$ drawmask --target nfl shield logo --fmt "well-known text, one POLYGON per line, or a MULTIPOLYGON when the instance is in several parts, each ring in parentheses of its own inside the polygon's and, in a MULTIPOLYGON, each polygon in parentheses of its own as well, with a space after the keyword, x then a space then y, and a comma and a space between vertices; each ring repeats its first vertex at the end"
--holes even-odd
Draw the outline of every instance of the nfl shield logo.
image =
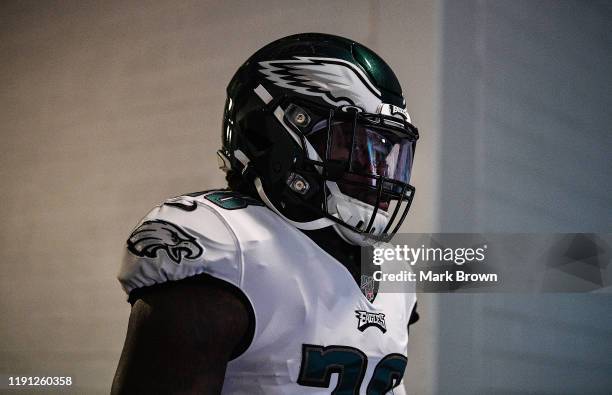
POLYGON ((360 285, 361 290, 364 295, 368 300, 368 301, 373 302, 375 296, 374 279, 372 276, 362 275, 361 278, 361 287, 360 285))

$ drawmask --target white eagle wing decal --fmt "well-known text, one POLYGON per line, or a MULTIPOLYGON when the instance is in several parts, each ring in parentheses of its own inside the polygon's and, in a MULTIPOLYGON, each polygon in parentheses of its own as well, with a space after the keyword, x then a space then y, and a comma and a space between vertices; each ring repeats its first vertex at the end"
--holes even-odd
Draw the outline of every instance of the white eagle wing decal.
POLYGON ((280 87, 292 90, 301 94, 320 97, 333 106, 352 105, 360 107, 367 112, 376 112, 381 103, 380 92, 371 82, 364 72, 348 62, 339 59, 307 57, 297 57, 293 60, 283 60, 265 61, 258 63, 263 67, 259 70, 272 82, 280 87))

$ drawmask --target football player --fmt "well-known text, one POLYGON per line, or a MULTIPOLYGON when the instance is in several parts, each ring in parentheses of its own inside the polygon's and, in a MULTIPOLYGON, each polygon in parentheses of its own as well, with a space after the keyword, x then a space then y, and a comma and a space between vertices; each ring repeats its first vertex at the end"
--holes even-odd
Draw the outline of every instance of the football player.
POLYGON ((397 231, 407 213, 415 191, 408 183, 418 134, 407 111, 400 84, 390 67, 375 52, 352 40, 326 34, 310 33, 287 36, 260 49, 241 66, 229 83, 223 121, 222 147, 218 152, 220 166, 227 174, 228 188, 192 193, 170 199, 149 211, 129 236, 119 279, 132 307, 126 340, 113 385, 112 393, 225 394, 403 394, 401 383, 407 362, 408 324, 416 319, 414 293, 377 293, 376 284, 360 264, 361 248, 384 242, 397 231))

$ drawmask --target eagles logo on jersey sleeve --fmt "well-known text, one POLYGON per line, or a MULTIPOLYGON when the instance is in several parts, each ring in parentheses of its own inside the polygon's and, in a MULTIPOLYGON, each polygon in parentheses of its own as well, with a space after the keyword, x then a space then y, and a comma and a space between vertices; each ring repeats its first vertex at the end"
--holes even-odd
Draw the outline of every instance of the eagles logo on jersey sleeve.
POLYGON ((237 286, 240 282, 240 260, 237 256, 237 242, 231 230, 209 205, 202 204, 203 194, 192 196, 182 196, 168 200, 148 213, 132 232, 126 242, 126 249, 119 276, 123 288, 128 294, 134 289, 165 282, 178 280, 204 273, 208 273, 237 286))
POLYGON ((141 257, 156 258, 161 251, 165 252, 168 257, 179 265, 183 259, 193 260, 201 256, 204 250, 195 237, 194 237, 176 225, 164 220, 158 219, 145 221, 132 233, 127 241, 127 248, 133 254, 141 257))

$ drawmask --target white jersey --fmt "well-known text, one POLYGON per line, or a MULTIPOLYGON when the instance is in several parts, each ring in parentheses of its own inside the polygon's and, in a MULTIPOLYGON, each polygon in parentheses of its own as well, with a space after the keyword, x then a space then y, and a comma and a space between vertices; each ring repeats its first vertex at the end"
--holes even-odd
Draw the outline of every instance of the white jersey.
POLYGON ((214 191, 174 198, 155 208, 142 220, 130 237, 119 276, 123 288, 128 294, 134 289, 205 273, 227 282, 240 289, 251 305, 255 320, 254 334, 250 345, 241 355, 228 363, 222 394, 404 394, 400 384, 406 364, 409 319, 416 301, 414 293, 379 293, 372 303, 366 298, 348 270, 309 238, 256 200, 228 191, 214 191))

